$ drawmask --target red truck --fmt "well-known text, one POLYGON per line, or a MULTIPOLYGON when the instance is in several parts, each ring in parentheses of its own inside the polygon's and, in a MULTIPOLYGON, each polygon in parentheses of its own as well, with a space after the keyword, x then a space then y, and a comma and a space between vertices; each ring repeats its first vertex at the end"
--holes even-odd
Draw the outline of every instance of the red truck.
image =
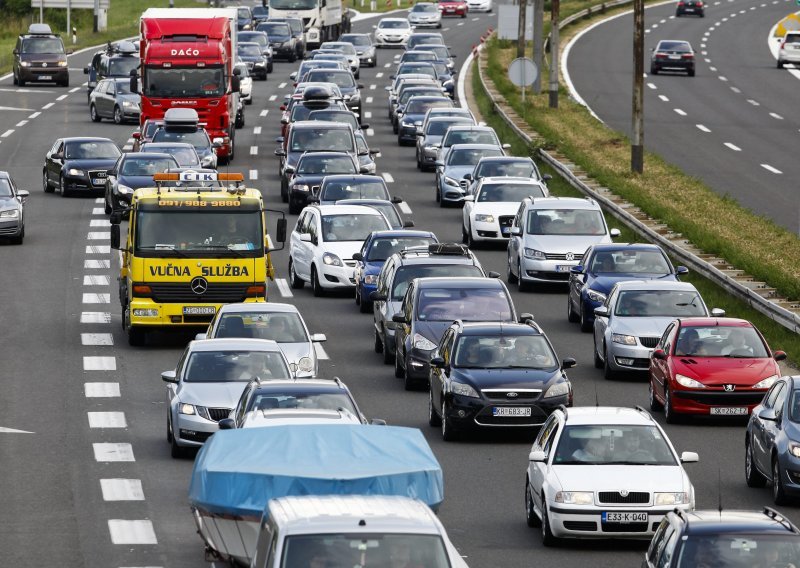
POLYGON ((140 21, 140 50, 141 64, 139 78, 132 72, 131 86, 133 91, 141 93, 141 109, 140 126, 148 119, 161 119, 169 108, 193 108, 215 144, 220 162, 229 162, 234 156, 235 121, 238 104, 239 79, 234 70, 237 47, 237 10, 233 8, 149 8, 142 15, 140 21))

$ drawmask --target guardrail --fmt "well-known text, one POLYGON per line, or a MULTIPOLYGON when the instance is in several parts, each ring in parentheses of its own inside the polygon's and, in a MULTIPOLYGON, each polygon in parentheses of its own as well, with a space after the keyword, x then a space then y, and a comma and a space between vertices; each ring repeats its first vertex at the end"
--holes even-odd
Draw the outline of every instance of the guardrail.
MULTIPOLYGON (((665 248, 674 258, 781 325, 796 333, 800 333, 800 304, 776 297, 776 292, 765 283, 757 281, 731 265, 725 260, 699 250, 679 234, 672 231, 665 225, 646 215, 632 204, 615 195, 611 189, 603 187, 567 161, 565 157, 539 148, 537 152, 540 159, 555 169, 570 185, 601 203, 613 216, 645 238, 665 248)), ((535 143, 538 136, 495 91, 488 86, 484 74, 486 64, 480 56, 481 45, 475 51, 481 86, 492 103, 493 109, 515 133, 529 144, 535 143)), ((597 10, 591 8, 572 15, 563 21, 560 28, 597 10)), ((609 7, 630 3, 632 0, 615 0, 602 6, 609 7)))

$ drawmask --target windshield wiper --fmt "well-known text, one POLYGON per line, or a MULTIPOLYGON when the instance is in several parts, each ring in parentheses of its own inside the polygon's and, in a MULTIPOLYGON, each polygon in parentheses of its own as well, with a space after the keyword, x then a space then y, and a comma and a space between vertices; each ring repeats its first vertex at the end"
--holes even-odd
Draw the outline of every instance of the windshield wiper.
POLYGON ((141 246, 137 247, 137 250, 142 251, 162 251, 166 252, 168 251, 174 253, 178 256, 188 258, 187 254, 181 250, 174 247, 166 246, 141 246))
POLYGON ((222 250, 232 253, 236 256, 242 257, 246 256, 240 250, 229 248, 229 245, 203 245, 202 250, 210 249, 211 250, 222 250))

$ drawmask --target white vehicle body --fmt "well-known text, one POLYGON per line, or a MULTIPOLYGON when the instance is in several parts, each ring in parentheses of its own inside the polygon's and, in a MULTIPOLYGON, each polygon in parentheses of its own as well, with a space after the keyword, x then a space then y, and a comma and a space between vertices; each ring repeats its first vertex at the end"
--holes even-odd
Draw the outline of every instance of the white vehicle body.
POLYGON ((481 199, 484 188, 488 189, 498 184, 508 184, 516 186, 529 188, 529 195, 538 196, 548 196, 548 190, 543 183, 527 178, 497 177, 488 177, 482 179, 474 195, 466 195, 464 206, 462 210, 462 234, 474 242, 480 241, 495 242, 508 240, 511 224, 520 206, 520 201, 485 201, 481 199))
POLYGON ((358 79, 360 75, 360 59, 354 46, 347 42, 340 42, 325 42, 321 47, 321 49, 331 49, 341 53, 346 56, 349 63, 350 69, 356 79, 358 79))
POLYGON ((491 12, 493 8, 493 0, 467 0, 468 8, 470 12, 491 12))
POLYGON ((268 410, 253 410, 247 413, 240 428, 268 427, 278 425, 311 424, 362 424, 361 418, 345 410, 311 409, 270 409, 268 410))
POLYGON ((411 26, 417 28, 427 27, 438 28, 443 27, 441 22, 442 16, 437 4, 425 2, 417 2, 409 12, 407 18, 411 26))
POLYGON ((307 48, 314 49, 325 41, 337 39, 340 33, 343 17, 342 0, 304 0, 300 2, 286 2, 286 0, 272 0, 269 4, 269 18, 299 18, 306 22, 304 35, 307 48), (290 6, 301 6, 296 8, 290 6))
POLYGON ((796 31, 787 31, 783 38, 779 40, 781 43, 778 53, 778 68, 780 68, 786 63, 791 63, 797 65, 800 61, 800 32, 796 31))
POLYGON ((376 47, 399 46, 405 46, 412 31, 412 29, 407 19, 403 18, 382 18, 378 23, 373 35, 373 42, 376 47))
POLYGON ((252 78, 247 70, 246 64, 242 61, 238 61, 235 67, 240 70, 240 88, 239 95, 242 101, 246 104, 252 104, 252 90, 253 82, 252 78))

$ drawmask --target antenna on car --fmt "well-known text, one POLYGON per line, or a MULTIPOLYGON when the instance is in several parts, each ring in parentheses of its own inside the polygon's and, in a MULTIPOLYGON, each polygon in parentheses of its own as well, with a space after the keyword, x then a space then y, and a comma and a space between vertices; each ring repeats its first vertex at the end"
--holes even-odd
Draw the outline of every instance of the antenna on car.
POLYGON ((723 507, 722 503, 721 486, 721 468, 718 468, 718 509, 720 516, 720 520, 722 519, 722 515, 723 507))
POLYGON ((595 397, 596 407, 599 407, 599 398, 596 381, 594 386, 595 388, 595 397))

